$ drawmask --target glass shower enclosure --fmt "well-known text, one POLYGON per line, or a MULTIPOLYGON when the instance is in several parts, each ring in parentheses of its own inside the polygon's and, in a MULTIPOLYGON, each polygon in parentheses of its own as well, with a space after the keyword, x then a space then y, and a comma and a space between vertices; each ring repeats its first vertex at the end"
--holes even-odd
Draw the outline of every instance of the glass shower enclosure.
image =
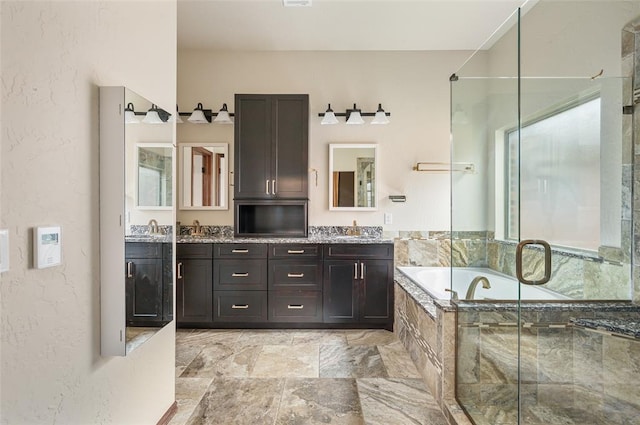
POLYGON ((633 162, 633 80, 617 69, 605 73, 605 63, 585 75, 575 74, 580 67, 609 56, 612 41, 617 40, 617 61, 621 63, 620 42, 624 26, 640 15, 639 2, 574 2, 541 0, 518 9, 492 37, 451 77, 451 298, 456 307, 456 399, 474 424, 632 424, 640 415, 640 340, 626 331, 623 325, 640 321, 640 311, 633 301, 633 162), (608 35, 606 40, 583 39, 595 25, 608 35), (623 326, 607 328, 612 323, 623 326))

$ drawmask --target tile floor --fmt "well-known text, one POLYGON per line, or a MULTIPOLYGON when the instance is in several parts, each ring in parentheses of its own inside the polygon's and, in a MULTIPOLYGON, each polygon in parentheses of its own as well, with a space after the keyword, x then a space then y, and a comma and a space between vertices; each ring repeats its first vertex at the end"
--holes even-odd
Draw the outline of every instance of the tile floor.
POLYGON ((381 330, 179 330, 176 337, 176 397, 179 409, 169 425, 223 424, 228 425, 295 425, 336 424, 401 425, 405 424, 446 425, 446 421, 435 401, 424 385, 409 355, 393 333, 381 330))

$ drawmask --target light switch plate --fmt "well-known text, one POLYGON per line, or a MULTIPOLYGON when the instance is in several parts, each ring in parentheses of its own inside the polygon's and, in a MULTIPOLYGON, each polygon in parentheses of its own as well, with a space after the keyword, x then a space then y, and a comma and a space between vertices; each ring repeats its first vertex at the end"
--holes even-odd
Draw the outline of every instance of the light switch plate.
POLYGON ((392 217, 392 213, 387 213, 389 212, 385 213, 384 214, 384 224, 392 224, 393 220, 392 217))
POLYGON ((4 272, 9 271, 9 235, 7 229, 0 229, 0 273, 4 272))

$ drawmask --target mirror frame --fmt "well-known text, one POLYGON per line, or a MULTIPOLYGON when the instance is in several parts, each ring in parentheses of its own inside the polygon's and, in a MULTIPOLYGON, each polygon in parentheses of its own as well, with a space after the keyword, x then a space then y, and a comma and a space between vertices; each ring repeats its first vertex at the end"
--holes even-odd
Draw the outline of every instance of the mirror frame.
POLYGON ((379 167, 379 160, 377 152, 378 145, 374 143, 331 143, 329 146, 329 170, 328 174, 329 178, 328 196, 329 208, 330 211, 377 211, 379 202, 378 191, 378 185, 379 175, 378 171, 379 167), (374 207, 337 207, 333 206, 333 185, 334 181, 333 176, 333 164, 335 153, 335 151, 341 149, 373 149, 375 170, 374 175, 374 207))
POLYGON ((177 183, 178 189, 177 193, 179 200, 179 210, 185 210, 221 211, 229 210, 230 181, 229 176, 230 172, 229 143, 221 142, 180 142, 178 145, 178 170, 177 183), (224 206, 194 206, 184 205, 184 200, 183 193, 184 189, 183 184, 183 180, 184 166, 183 168, 184 158, 183 147, 219 147, 224 148, 227 161, 227 169, 224 176, 225 178, 226 195, 224 198, 224 206))
MULTIPOLYGON (((172 320, 148 332, 144 332, 134 339, 127 341, 126 297, 126 258, 125 253, 126 231, 129 226, 127 218, 131 208, 126 207, 132 197, 128 198, 126 170, 132 168, 127 159, 133 152, 126 153, 128 149, 124 115, 125 107, 131 101, 129 96, 136 96, 152 105, 148 100, 124 86, 100 86, 99 91, 99 172, 100 188, 99 193, 100 205, 99 209, 100 223, 99 239, 100 249, 100 356, 126 356, 176 319, 175 310, 172 314, 172 320)), ((172 224, 171 244, 172 248, 171 268, 172 284, 172 304, 175 304, 175 228, 172 224)), ((174 148, 175 132, 173 129, 171 139, 162 146, 172 147, 172 183, 175 187, 175 152, 174 148)), ((170 207, 171 223, 175 222, 175 207, 170 207)), ((172 198, 172 205, 175 205, 175 189, 172 198)))
MULTIPOLYGON (((146 206, 148 205, 141 206, 139 196, 139 172, 140 148, 162 148, 173 149, 173 145, 171 143, 153 142, 142 142, 136 143, 135 150, 135 160, 136 172, 134 177, 135 181, 135 207, 137 210, 152 211, 156 210, 161 211, 169 211, 173 209, 173 205, 163 206, 146 206)), ((174 156, 172 151, 171 159, 174 160, 174 156)), ((169 202, 173 202, 172 198, 169 202)))

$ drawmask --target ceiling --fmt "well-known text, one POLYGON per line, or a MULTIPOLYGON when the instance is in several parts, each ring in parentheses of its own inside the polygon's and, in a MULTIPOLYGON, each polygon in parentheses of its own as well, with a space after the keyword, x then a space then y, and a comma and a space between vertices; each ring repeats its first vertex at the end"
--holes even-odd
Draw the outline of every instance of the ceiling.
POLYGON ((283 7, 283 0, 178 0, 178 47, 182 49, 233 50, 257 51, 318 50, 476 50, 526 0, 312 0, 312 7, 283 7))

